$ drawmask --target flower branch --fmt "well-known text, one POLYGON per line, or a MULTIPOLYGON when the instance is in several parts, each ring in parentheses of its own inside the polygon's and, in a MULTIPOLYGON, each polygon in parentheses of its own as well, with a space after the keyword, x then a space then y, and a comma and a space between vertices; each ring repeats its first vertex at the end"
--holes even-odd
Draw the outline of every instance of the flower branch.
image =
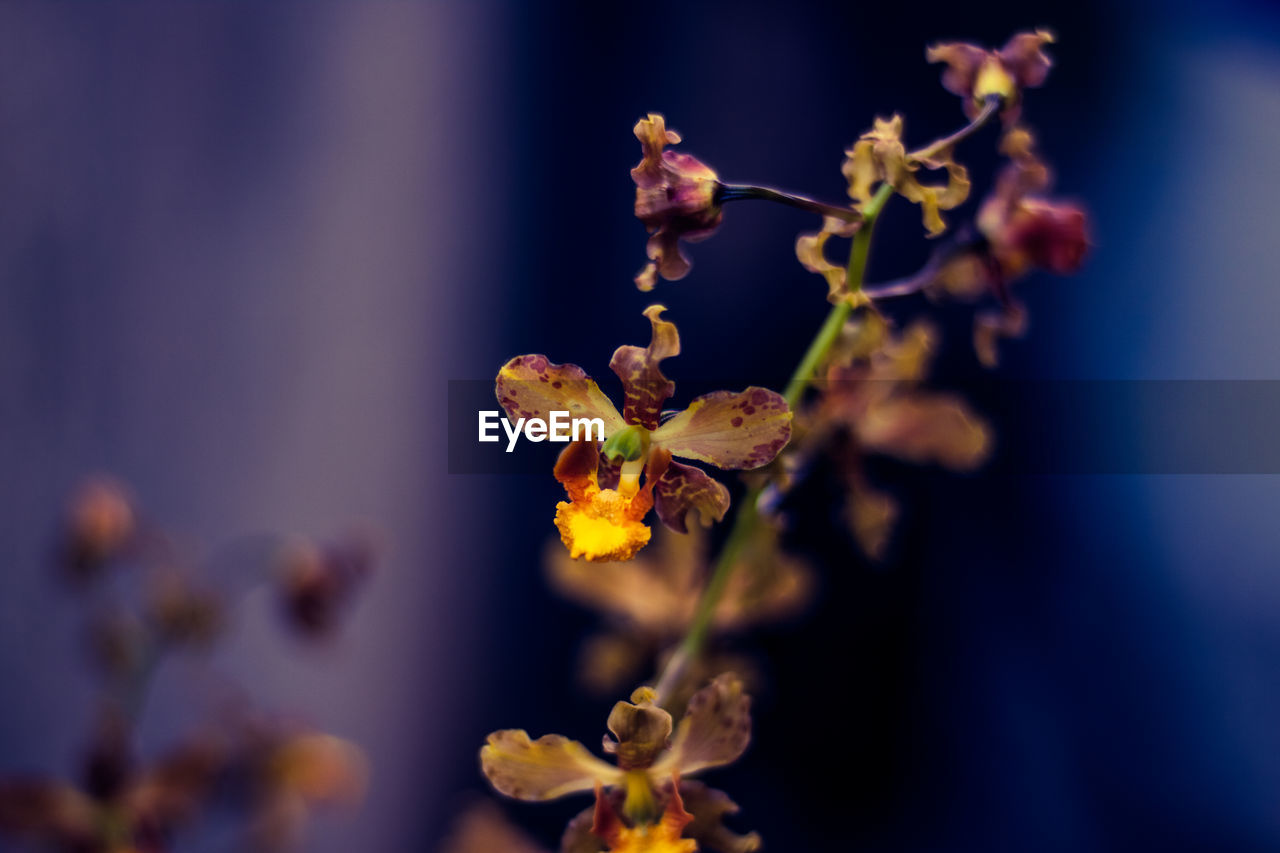
POLYGON ((763 187, 748 185, 730 185, 722 184, 715 195, 716 204, 742 200, 762 200, 774 202, 852 223, 861 221, 863 217, 861 213, 848 207, 829 204, 798 195, 763 187))

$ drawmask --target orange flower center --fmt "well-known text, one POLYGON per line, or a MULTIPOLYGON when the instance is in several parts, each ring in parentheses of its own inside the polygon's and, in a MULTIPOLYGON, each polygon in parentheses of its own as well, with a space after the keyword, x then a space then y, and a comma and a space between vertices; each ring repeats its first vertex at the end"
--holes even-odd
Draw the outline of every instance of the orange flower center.
POLYGON ((557 503, 555 523, 572 558, 598 562, 629 561, 650 540, 651 530, 637 518, 632 503, 634 492, 630 495, 611 489, 590 489, 577 500, 557 503))

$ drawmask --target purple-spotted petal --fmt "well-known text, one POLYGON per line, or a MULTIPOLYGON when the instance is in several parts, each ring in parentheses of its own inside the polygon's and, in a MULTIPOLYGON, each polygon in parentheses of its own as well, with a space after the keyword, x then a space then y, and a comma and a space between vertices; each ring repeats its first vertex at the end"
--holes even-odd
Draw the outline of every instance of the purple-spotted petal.
POLYGON ((559 735, 548 735, 532 740, 524 730, 502 730, 490 734, 480 754, 482 771, 496 791, 514 798, 529 801, 549 800, 575 792, 590 790, 598 783, 616 784, 621 780, 622 771, 592 755, 582 744, 559 735))
POLYGON ((553 364, 544 355, 522 355, 512 359, 499 371, 494 391, 500 404, 513 423, 522 418, 540 418, 549 421, 552 411, 568 412, 570 418, 600 418, 604 422, 606 436, 626 426, 615 406, 579 366, 568 364, 553 364))
POLYGON ((609 366, 622 381, 625 396, 623 418, 627 424, 637 424, 651 430, 657 429, 663 404, 674 393, 675 385, 661 373, 660 364, 662 360, 680 354, 679 336, 675 325, 660 318, 665 306, 652 305, 643 312, 652 325, 652 338, 648 347, 623 346, 616 349, 609 366))
POLYGON ((727 488, 700 469, 692 466, 672 462, 659 480, 654 490, 655 507, 660 519, 669 528, 681 534, 688 532, 687 519, 690 511, 697 511, 697 521, 704 527, 716 521, 722 520, 730 504, 730 496, 727 488))
POLYGON ((686 713, 679 723, 669 749, 650 772, 656 779, 672 771, 685 775, 734 762, 746 749, 751 736, 750 697, 743 691, 742 681, 730 672, 719 676, 690 699, 686 713))
POLYGON ((723 469, 753 469, 771 462, 790 439, 792 414, 784 398, 771 390, 753 386, 739 393, 720 391, 697 397, 689 407, 660 426, 652 435, 653 444, 669 451, 675 456, 702 461, 723 469))

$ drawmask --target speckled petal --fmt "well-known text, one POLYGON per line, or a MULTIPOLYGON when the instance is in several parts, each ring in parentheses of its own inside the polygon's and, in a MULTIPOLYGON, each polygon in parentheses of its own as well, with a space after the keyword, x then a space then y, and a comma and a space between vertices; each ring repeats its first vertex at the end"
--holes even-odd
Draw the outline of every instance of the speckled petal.
POLYGON ((700 469, 693 466, 672 462, 657 483, 654 490, 655 506, 660 519, 668 528, 682 534, 688 532, 687 519, 691 511, 696 511, 696 519, 704 528, 714 522, 722 520, 730 504, 730 495, 726 487, 700 469))
POLYGON ((550 800, 569 794, 593 789, 597 783, 616 784, 622 779, 622 772, 617 768, 590 754, 582 744, 559 735, 546 735, 533 741, 524 730, 501 730, 490 734, 480 753, 482 771, 494 788, 502 794, 521 800, 532 801, 550 800))
POLYGON ((790 439, 792 414, 784 398, 771 390, 753 386, 739 393, 720 391, 697 397, 689 407, 660 426, 652 435, 653 444, 669 451, 675 456, 705 462, 723 469, 753 469, 771 462, 790 439))
POLYGON ((660 305, 652 305, 643 312, 650 321, 652 329, 651 343, 646 347, 623 346, 616 349, 609 366, 622 381, 625 395, 623 418, 627 424, 637 424, 651 430, 657 429, 663 404, 674 393, 675 385, 661 373, 660 364, 662 360, 680 354, 680 341, 676 327, 673 323, 660 319, 666 308, 660 305))
POLYGON ((520 417, 549 419, 552 411, 569 412, 570 418, 599 418, 604 421, 606 436, 626 425, 615 406, 581 368, 571 364, 553 364, 544 355, 522 355, 512 359, 499 371, 494 390, 498 401, 514 424, 520 417))
POLYGON ((651 777, 660 778, 674 771, 684 775, 731 763, 742 755, 751 740, 750 697, 743 692, 742 682, 734 674, 726 673, 715 678, 711 683, 694 694, 672 740, 671 747, 651 770, 651 777))

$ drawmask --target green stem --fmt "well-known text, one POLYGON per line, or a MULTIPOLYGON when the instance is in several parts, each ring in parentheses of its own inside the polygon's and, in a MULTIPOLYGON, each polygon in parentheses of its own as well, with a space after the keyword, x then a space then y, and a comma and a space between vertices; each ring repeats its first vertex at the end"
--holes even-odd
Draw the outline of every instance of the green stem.
MULTIPOLYGON (((708 638, 715 611, 738 563, 740 554, 752 535, 760 516, 757 504, 764 488, 759 485, 748 489, 704 591, 685 637, 664 668, 656 688, 658 705, 666 705, 691 663, 701 652, 708 638)), ((847 298, 832 307, 785 388, 784 396, 792 411, 797 407, 819 368, 828 357, 858 299, 847 298)), ((878 215, 895 190, 889 183, 882 183, 860 213, 862 223, 853 238, 846 270, 846 283, 849 298, 862 294, 870 243, 878 215)), ((741 186, 721 186, 720 202, 750 198, 766 199, 854 221, 849 214, 860 215, 852 210, 838 209, 813 200, 764 188, 741 186)), ((994 96, 987 99, 981 112, 964 128, 911 154, 915 159, 930 159, 953 147, 979 130, 997 113, 1002 101, 994 96)), ((881 288, 877 296, 898 295, 898 288, 881 288)))
MULTIPOLYGON (((826 358, 837 339, 853 307, 852 300, 843 300, 833 306, 784 390, 784 397, 791 409, 796 407, 820 365, 826 358)), ((876 221, 881 210, 893 192, 893 187, 886 183, 880 187, 863 211, 863 223, 853 238, 846 274, 846 283, 850 295, 860 293, 863 284, 870 243, 876 221)))
POLYGON ((819 365, 829 352, 837 339, 852 309, 850 301, 842 301, 832 307, 825 320, 784 390, 784 396, 790 408, 794 409, 798 404, 803 393, 807 388, 819 365))
MULTIPOLYGON (((667 663, 655 688, 657 704, 663 705, 670 699, 690 664, 701 652, 707 640, 715 611, 738 564, 740 554, 753 534, 760 516, 757 505, 764 486, 750 487, 743 497, 732 527, 722 548, 684 639, 667 663)), ((790 408, 795 409, 819 366, 830 353, 852 309, 852 300, 843 300, 833 306, 788 383, 784 395, 790 408)), ((886 183, 881 186, 862 211, 863 223, 854 236, 846 273, 849 293, 858 293, 863 283, 871 238, 876 218, 893 192, 893 187, 886 183)))

